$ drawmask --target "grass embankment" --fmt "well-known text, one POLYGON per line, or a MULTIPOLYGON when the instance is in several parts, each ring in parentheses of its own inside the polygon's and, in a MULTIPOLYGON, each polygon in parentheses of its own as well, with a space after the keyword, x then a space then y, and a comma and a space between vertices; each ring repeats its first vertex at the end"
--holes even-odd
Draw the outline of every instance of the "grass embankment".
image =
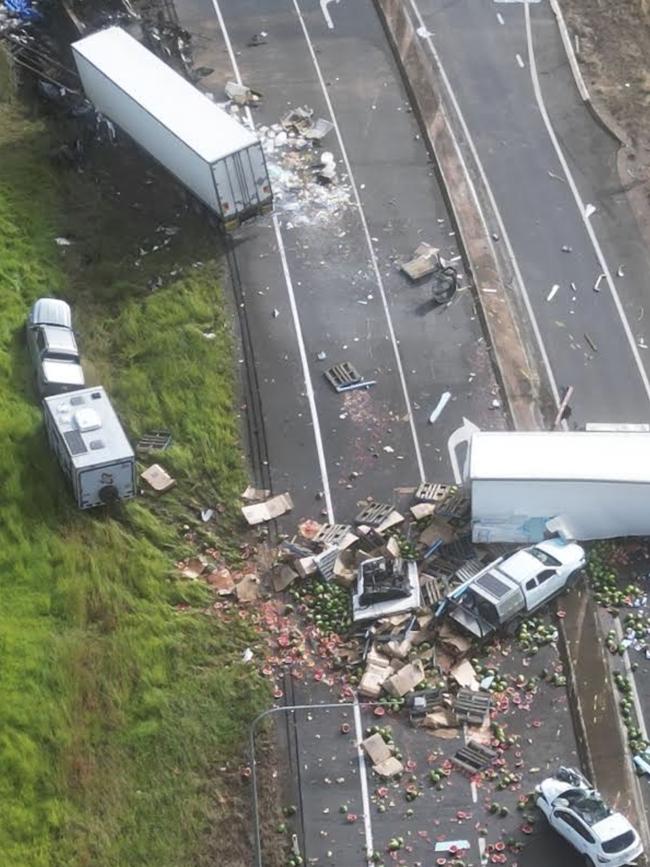
MULTIPOLYGON (((121 179, 122 196, 112 195, 105 165, 86 167, 84 173, 54 168, 49 156, 54 140, 43 121, 29 117, 8 92, 6 69, 0 68, 0 557, 0 863, 13 867, 187 865, 204 863, 211 848, 210 829, 229 819, 228 774, 215 774, 216 766, 237 757, 246 727, 265 700, 265 691, 240 660, 242 649, 254 639, 242 622, 223 622, 202 612, 211 600, 205 587, 172 579, 173 558, 183 551, 183 504, 225 505, 224 528, 229 525, 228 508, 244 479, 233 405, 232 360, 226 313, 215 294, 217 273, 212 242, 198 217, 185 217, 182 230, 166 249, 136 262, 139 246, 155 236, 158 205, 135 207, 148 190, 137 154, 132 178, 121 179), (155 503, 137 500, 115 514, 81 513, 72 504, 44 436, 23 339, 24 316, 35 297, 53 292, 72 301, 91 382, 107 386, 131 435, 153 428, 168 428, 176 443, 161 462, 179 477, 178 491, 155 503), (172 260, 183 272, 153 293, 145 289, 154 272, 169 272, 172 260), (73 246, 57 248, 54 237, 70 236, 73 246), (191 260, 201 258, 204 267, 191 268, 191 260)), ((122 151, 110 157, 119 165, 122 151)))

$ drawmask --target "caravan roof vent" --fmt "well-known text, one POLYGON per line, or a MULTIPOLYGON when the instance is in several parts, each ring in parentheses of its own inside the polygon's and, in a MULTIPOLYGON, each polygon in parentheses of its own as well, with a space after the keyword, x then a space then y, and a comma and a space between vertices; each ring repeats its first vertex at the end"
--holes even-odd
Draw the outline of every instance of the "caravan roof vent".
POLYGON ((104 441, 100 439, 95 439, 97 440, 92 440, 89 444, 91 450, 100 450, 105 448, 106 446, 104 441))
POLYGON ((83 396, 72 396, 70 399, 70 404, 73 406, 77 406, 82 405, 86 402, 83 396))
POLYGON ((99 415, 95 410, 86 408, 75 411, 74 418, 75 425, 80 432, 87 432, 100 429, 101 427, 101 420, 99 415))

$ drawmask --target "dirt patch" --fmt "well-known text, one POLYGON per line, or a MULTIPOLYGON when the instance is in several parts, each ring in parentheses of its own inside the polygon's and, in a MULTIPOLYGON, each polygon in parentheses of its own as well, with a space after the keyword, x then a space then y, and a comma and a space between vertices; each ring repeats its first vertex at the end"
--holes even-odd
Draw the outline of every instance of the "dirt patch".
POLYGON ((619 170, 622 182, 629 196, 647 242, 650 238, 650 0, 621 0, 617 3, 611 3, 606 0, 562 0, 562 6, 570 33, 578 39, 578 57, 584 77, 595 107, 611 117, 629 142, 619 155, 619 170))

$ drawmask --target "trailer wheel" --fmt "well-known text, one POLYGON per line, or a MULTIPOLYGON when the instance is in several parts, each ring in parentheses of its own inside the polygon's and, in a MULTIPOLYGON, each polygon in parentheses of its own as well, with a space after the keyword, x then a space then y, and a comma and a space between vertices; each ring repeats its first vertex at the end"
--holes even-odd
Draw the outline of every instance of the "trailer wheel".
POLYGON ((115 502, 119 499, 119 493, 117 489, 114 485, 106 485, 100 489, 98 495, 101 502, 105 504, 109 504, 115 502))

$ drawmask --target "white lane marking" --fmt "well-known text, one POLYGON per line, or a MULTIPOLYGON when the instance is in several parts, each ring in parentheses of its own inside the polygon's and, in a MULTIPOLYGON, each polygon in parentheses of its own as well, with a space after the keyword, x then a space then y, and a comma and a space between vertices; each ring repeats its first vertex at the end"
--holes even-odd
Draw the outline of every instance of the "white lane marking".
POLYGON ((516 60, 520 68, 524 68, 525 64, 520 54, 518 52, 516 55, 516 60))
POLYGON ((469 443, 473 433, 480 431, 480 428, 463 416, 463 424, 451 433, 448 439, 448 452, 454 478, 455 484, 462 484, 464 474, 461 472, 456 452, 457 448, 462 444, 466 444, 467 448, 465 464, 465 469, 467 464, 467 458, 469 454, 469 443))
POLYGON ((374 852, 374 846, 369 797, 365 757, 361 743, 363 739, 363 731, 359 703, 355 695, 353 711, 355 727, 355 734, 361 789, 366 845, 366 858, 368 865, 374 864, 373 856, 374 852))
MULTIPOLYGON (((516 278, 547 375, 555 404, 559 406, 560 396, 550 362, 523 278, 511 243, 486 174, 475 145, 446 72, 431 38, 427 37, 427 44, 441 75, 445 89, 461 126, 462 131, 478 170, 501 234, 516 278)), ((493 254, 495 253, 489 230, 473 183, 456 137, 452 133, 455 149, 464 167, 472 195, 482 220, 493 254)), ((409 1, 420 26, 425 27, 424 21, 415 0, 409 1)))
POLYGON ((575 201, 582 220, 609 288, 648 399, 650 400, 650 383, 633 335, 628 322, 610 270, 599 242, 594 230, 587 215, 586 207, 579 193, 577 186, 553 128, 545 105, 538 77, 533 43, 530 10, 527 4, 525 10, 525 21, 531 77, 534 91, 539 110, 575 201))
POLYGON ((420 479, 423 483, 426 479, 422 456, 404 370, 384 285, 365 214, 351 166, 343 140, 340 128, 318 60, 298 2, 293 0, 293 4, 301 25, 333 125, 358 210, 370 257, 373 270, 381 298, 394 355, 407 412, 420 479))
MULTIPOLYGON (((288 294, 290 307, 297 340, 306 392, 313 426, 315 442, 328 521, 334 524, 334 514, 326 460, 324 450, 322 436, 311 376, 292 282, 283 240, 277 216, 273 214, 272 221, 282 265, 283 273, 288 294)), ((243 83, 227 29, 217 0, 211 0, 221 29, 234 73, 238 84, 243 83)), ((247 107, 247 118, 253 130, 255 126, 250 108, 247 107)))
POLYGON ((497 12, 496 15, 497 20, 499 24, 503 26, 505 24, 503 16, 502 17, 501 13, 497 12))
POLYGON ((320 6, 321 10, 326 22, 329 29, 334 29, 334 24, 331 17, 328 7, 330 3, 335 2, 338 4, 341 0, 320 0, 320 6))

